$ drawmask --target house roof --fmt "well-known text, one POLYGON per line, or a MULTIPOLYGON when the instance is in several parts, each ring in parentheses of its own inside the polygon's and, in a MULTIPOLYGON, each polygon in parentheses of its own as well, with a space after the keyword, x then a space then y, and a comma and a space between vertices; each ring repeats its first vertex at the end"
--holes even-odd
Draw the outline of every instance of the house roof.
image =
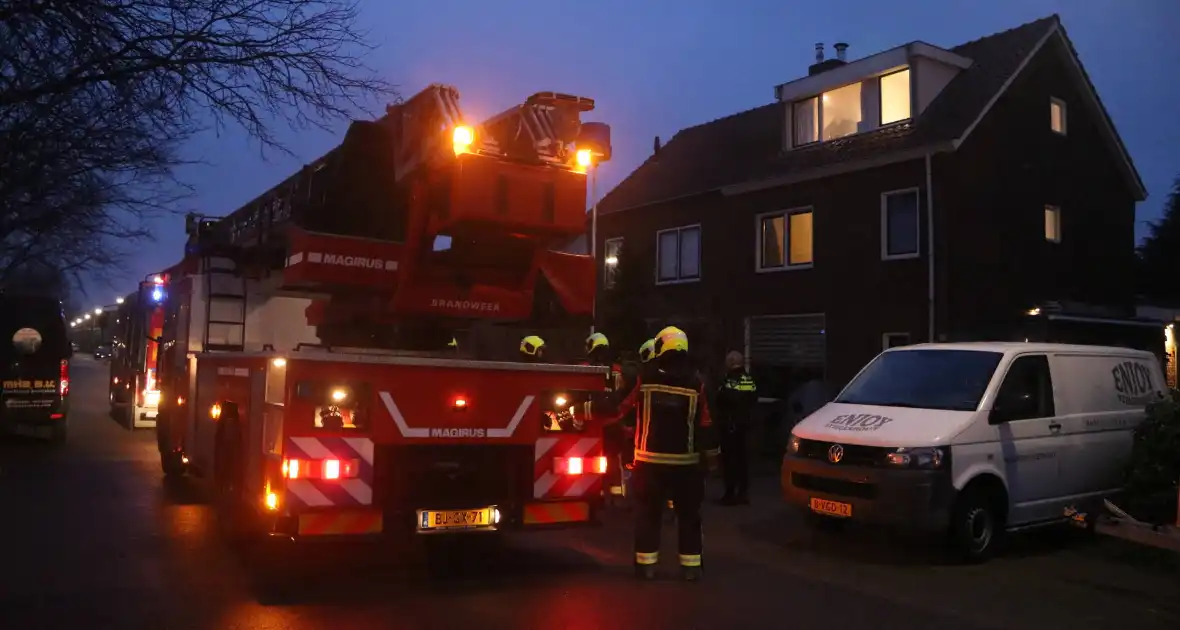
MULTIPOLYGON (((752 189, 783 185, 805 173, 844 166, 885 155, 933 148, 954 149, 966 137, 1027 63, 1056 31, 1069 46, 1056 14, 999 33, 956 46, 950 51, 973 60, 971 67, 961 72, 916 120, 783 153, 784 104, 775 102, 679 131, 661 148, 599 202, 599 212, 604 214, 639 207, 750 183, 752 189)), ((1102 120, 1106 121, 1115 146, 1123 154, 1132 183, 1142 190, 1142 184, 1083 70, 1080 77, 1086 81, 1102 120)), ((1069 53, 1077 56, 1070 44, 1069 53)))

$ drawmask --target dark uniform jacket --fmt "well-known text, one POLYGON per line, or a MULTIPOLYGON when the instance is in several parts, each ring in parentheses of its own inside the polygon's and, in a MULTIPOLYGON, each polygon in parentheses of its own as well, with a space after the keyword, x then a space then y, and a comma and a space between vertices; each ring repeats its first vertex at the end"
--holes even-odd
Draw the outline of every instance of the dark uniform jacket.
POLYGON ((620 404, 619 415, 624 417, 632 411, 636 413, 636 424, 634 440, 634 458, 636 462, 672 465, 694 465, 700 462, 702 453, 717 455, 717 440, 708 408, 703 384, 692 369, 675 365, 659 365, 644 371, 629 395, 620 404))
MULTIPOLYGON (((622 368, 617 362, 609 365, 611 371, 607 378, 607 390, 603 392, 594 392, 589 394, 583 404, 582 412, 586 418, 597 419, 612 417, 616 414, 618 406, 624 391, 624 381, 622 368)), ((587 366, 601 365, 584 360, 580 365, 587 366)))
POLYGON ((754 379, 743 369, 739 368, 730 371, 716 393, 714 409, 719 430, 726 433, 730 433, 748 429, 750 425, 753 412, 757 402, 757 389, 754 379))

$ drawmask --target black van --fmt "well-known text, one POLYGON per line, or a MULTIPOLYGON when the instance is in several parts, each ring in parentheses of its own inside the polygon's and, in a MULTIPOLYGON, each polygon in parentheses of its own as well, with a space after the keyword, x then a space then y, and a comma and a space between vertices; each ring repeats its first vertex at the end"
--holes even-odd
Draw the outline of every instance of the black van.
POLYGON ((66 439, 69 395, 69 360, 73 354, 61 303, 54 297, 0 293, 0 377, 2 384, 0 391, 0 432, 44 436, 63 443, 66 439))

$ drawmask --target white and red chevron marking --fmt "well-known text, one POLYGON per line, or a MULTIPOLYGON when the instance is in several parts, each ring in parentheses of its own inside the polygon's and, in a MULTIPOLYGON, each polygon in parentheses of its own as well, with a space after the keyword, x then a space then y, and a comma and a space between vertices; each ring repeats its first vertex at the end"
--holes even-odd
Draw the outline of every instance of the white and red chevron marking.
POLYGON ((288 502, 295 507, 351 506, 372 504, 372 492, 374 445, 370 438, 306 437, 286 437, 284 452, 284 457, 306 460, 338 459, 345 460, 356 459, 360 464, 357 478, 335 480, 309 479, 298 479, 288 480, 286 486, 288 502))
POLYGON ((559 475, 553 472, 553 463, 555 458, 564 457, 594 457, 603 455, 603 440, 599 437, 583 437, 576 435, 554 437, 542 437, 537 440, 535 446, 534 473, 534 498, 541 499, 575 498, 582 497, 600 490, 603 476, 598 474, 566 475, 559 475))

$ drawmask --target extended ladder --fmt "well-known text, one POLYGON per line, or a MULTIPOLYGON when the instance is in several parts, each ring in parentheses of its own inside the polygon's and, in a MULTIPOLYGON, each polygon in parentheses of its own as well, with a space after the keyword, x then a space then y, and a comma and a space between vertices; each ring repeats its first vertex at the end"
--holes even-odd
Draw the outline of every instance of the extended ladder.
POLYGON ((247 280, 236 262, 233 248, 226 244, 224 232, 218 229, 218 221, 191 215, 186 227, 199 256, 199 273, 203 279, 205 299, 204 324, 201 340, 203 351, 243 351, 245 347, 245 330, 247 307, 247 280))

